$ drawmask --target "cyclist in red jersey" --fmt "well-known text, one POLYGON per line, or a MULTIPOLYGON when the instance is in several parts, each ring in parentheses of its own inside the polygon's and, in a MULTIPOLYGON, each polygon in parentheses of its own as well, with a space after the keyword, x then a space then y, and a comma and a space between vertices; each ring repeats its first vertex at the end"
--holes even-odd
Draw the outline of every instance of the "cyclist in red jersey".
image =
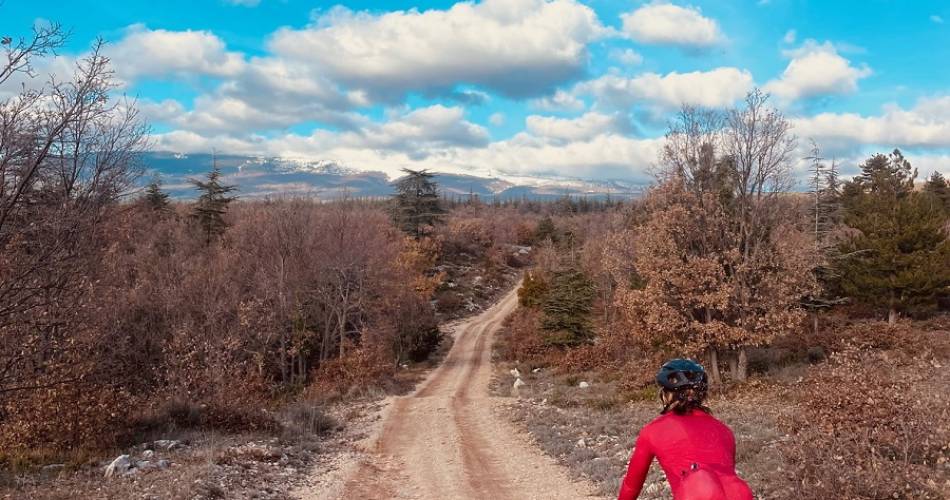
POLYGON ((641 429, 617 500, 635 500, 639 495, 652 461, 655 456, 665 473, 675 500, 753 500, 753 495, 749 487, 735 472, 735 439, 730 429, 711 415, 709 409, 703 405, 707 390, 707 376, 702 366, 688 359, 674 359, 663 365, 656 376, 664 406, 661 415, 641 429))

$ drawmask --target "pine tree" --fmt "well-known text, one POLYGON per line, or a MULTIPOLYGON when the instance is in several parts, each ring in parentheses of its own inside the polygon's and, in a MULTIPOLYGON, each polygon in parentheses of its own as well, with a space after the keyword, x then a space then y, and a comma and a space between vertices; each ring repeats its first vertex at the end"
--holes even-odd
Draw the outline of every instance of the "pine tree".
POLYGON ((144 200, 147 207, 156 212, 164 212, 168 211, 170 207, 169 200, 169 195, 161 189, 161 180, 157 173, 150 183, 146 186, 144 200))
POLYGON ((195 205, 191 216, 199 225, 206 239, 206 243, 210 243, 216 237, 223 233, 228 227, 222 216, 227 212, 228 204, 235 199, 226 195, 236 190, 236 186, 221 184, 221 171, 214 161, 212 169, 207 175, 207 181, 191 180, 197 189, 202 193, 195 205))
POLYGON ((425 235, 430 228, 443 221, 445 212, 441 204, 437 184, 433 179, 434 175, 425 170, 417 171, 406 169, 401 170, 407 174, 395 183, 396 193, 394 197, 395 204, 393 212, 394 219, 398 227, 408 234, 418 239, 425 235))
POLYGON ((927 181, 924 186, 923 190, 937 206, 941 206, 946 214, 950 215, 950 185, 940 172, 935 171, 927 181))
POLYGON ((566 347, 579 345, 590 341, 594 335, 589 318, 596 292, 593 282, 581 271, 570 268, 554 272, 542 308, 545 315, 541 326, 549 332, 545 337, 546 344, 566 347))
POLYGON ((556 227, 550 216, 546 216, 539 221, 539 222, 535 232, 535 242, 542 242, 549 239, 554 243, 557 243, 558 239, 558 235, 556 227))
POLYGON ((942 210, 929 201, 926 195, 913 190, 913 181, 916 174, 898 150, 889 157, 877 154, 862 165, 862 174, 845 185, 845 223, 857 231, 839 247, 842 257, 838 260, 841 288, 849 296, 862 303, 887 309, 889 325, 894 324, 900 311, 924 303, 933 303, 936 295, 950 285, 950 247, 944 229, 946 217, 942 210))
POLYGON ((835 282, 838 272, 834 266, 838 249, 832 244, 830 236, 832 231, 840 222, 841 217, 839 183, 836 163, 832 161, 830 165, 824 162, 818 145, 813 142, 812 154, 807 159, 812 160, 811 173, 811 187, 810 194, 812 201, 809 207, 810 224, 815 245, 814 255, 816 259, 812 271, 819 286, 803 298, 802 305, 810 313, 814 333, 818 334, 820 313, 843 301, 836 292, 835 282))

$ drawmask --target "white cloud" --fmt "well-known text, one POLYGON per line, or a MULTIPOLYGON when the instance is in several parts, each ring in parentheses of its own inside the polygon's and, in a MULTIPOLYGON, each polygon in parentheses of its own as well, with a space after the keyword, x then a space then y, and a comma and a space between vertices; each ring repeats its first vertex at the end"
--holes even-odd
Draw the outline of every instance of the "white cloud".
POLYGON ((495 126, 500 126, 504 124, 506 119, 505 113, 497 112, 492 114, 489 118, 490 123, 495 126))
POLYGON ((893 105, 885 106, 882 113, 876 116, 864 116, 854 113, 822 113, 815 116, 792 119, 796 134, 800 136, 813 138, 825 147, 841 151, 851 150, 867 145, 877 146, 889 149, 894 147, 905 148, 913 147, 934 148, 950 148, 950 96, 940 96, 920 99, 912 109, 906 109, 893 105))
POLYGON ((780 77, 767 83, 764 88, 784 102, 790 102, 800 99, 824 95, 839 95, 853 93, 858 89, 858 81, 870 75, 872 71, 865 65, 854 67, 849 60, 841 56, 835 46, 828 41, 821 45, 809 38, 801 48, 785 51, 785 55, 792 59, 780 77))
POLYGON ((574 90, 578 94, 596 96, 598 104, 610 107, 627 107, 637 104, 648 104, 667 109, 677 108, 685 104, 707 107, 726 107, 744 97, 754 84, 753 77, 748 71, 730 67, 722 67, 707 71, 700 71, 685 73, 672 72, 665 75, 646 73, 630 78, 614 75, 606 75, 577 85, 574 90))
POLYGON ((786 32, 786 33, 783 38, 783 42, 787 44, 791 44, 795 42, 797 38, 797 33, 795 29, 791 29, 786 32))
POLYGON ((269 138, 254 136, 241 139, 220 135, 178 131, 155 135, 155 149, 188 153, 209 151, 216 148, 237 154, 266 155, 333 161, 357 169, 382 171, 392 176, 399 175, 399 168, 426 168, 442 172, 487 175, 489 171, 502 172, 508 175, 535 175, 548 174, 586 178, 616 178, 648 180, 647 169, 657 157, 663 139, 635 139, 616 132, 621 128, 596 115, 582 117, 575 121, 537 122, 534 131, 522 132, 507 140, 488 143, 484 129, 465 121, 459 109, 435 106, 398 116, 390 122, 368 126, 358 131, 338 132, 319 130, 308 136, 289 133, 269 138), (585 128, 599 130, 603 133, 584 133, 585 128))
POLYGON ((557 90, 554 95, 532 100, 529 105, 536 109, 547 111, 582 111, 586 106, 584 102, 570 93, 562 90, 557 90))
POLYGON ((464 110, 459 107, 446 107, 439 104, 428 107, 416 109, 394 120, 381 124, 373 124, 356 131, 339 134, 337 140, 346 146, 404 151, 419 155, 427 155, 427 150, 450 147, 476 147, 488 145, 489 135, 485 128, 464 120, 464 110))
POLYGON ((937 15, 931 15, 929 18, 931 21, 937 24, 944 24, 944 20, 941 16, 937 15))
POLYGON ((703 16, 699 8, 691 6, 682 7, 664 2, 652 2, 630 13, 622 14, 623 32, 633 39, 642 43, 674 45, 684 47, 701 48, 713 46, 723 41, 723 36, 716 21, 703 16))
POLYGON ((547 116, 531 115, 526 118, 526 130, 536 136, 562 141, 568 141, 589 140, 601 135, 619 133, 629 129, 629 121, 623 116, 619 114, 608 115, 596 112, 589 112, 577 118, 562 118, 547 116))
POLYGON ((123 38, 115 44, 106 47, 105 54, 111 59, 119 77, 124 80, 129 81, 144 77, 157 77, 193 75, 232 76, 243 70, 245 64, 243 54, 227 51, 224 42, 210 31, 184 31, 152 30, 140 24, 127 27, 123 38))
POLYGON ((321 73, 352 88, 363 90, 375 98, 393 101, 412 91, 432 94, 449 92, 458 84, 471 84, 514 97, 548 94, 556 85, 580 76, 586 68, 589 42, 607 34, 593 10, 574 0, 486 0, 480 3, 459 2, 447 10, 399 11, 377 15, 336 7, 303 30, 283 28, 272 36, 269 47, 276 55, 318 68, 321 73))
POLYGON ((635 51, 629 48, 624 50, 614 49, 610 51, 610 57, 613 59, 618 61, 627 66, 633 66, 641 64, 643 61, 642 55, 635 51))

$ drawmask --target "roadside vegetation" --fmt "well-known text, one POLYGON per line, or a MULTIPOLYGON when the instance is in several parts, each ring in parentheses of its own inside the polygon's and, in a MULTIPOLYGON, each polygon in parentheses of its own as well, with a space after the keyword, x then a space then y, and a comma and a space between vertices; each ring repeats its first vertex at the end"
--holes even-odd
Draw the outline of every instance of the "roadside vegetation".
MULTIPOLYGON (((950 435, 944 423, 950 415, 950 391, 937 381, 950 362, 950 322, 946 313, 950 282, 950 251, 946 181, 938 174, 916 183, 917 173, 899 151, 869 157, 851 181, 838 180, 838 165, 824 161, 815 146, 811 193, 791 192, 790 171, 794 139, 782 115, 769 107, 766 95, 753 91, 741 107, 725 112, 685 108, 670 127, 656 186, 642 199, 620 212, 589 219, 568 216, 543 222, 546 239, 519 293, 521 307, 510 318, 495 348, 502 367, 495 385, 498 393, 520 397, 511 412, 548 453, 600 486, 602 495, 613 496, 619 488, 637 431, 660 412, 653 376, 664 360, 685 355, 702 361, 711 375, 712 410, 737 432, 738 469, 761 498, 936 499, 950 495, 950 435)), ((657 467, 645 488, 646 498, 671 498, 657 467)))

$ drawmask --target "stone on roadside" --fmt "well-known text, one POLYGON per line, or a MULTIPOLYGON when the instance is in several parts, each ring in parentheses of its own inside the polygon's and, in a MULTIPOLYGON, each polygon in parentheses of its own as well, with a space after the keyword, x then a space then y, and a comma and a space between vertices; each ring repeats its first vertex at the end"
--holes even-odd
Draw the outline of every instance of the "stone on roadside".
POLYGON ((182 446, 181 441, 175 440, 158 440, 153 442, 153 447, 169 451, 176 449, 182 446))
POLYGON ((578 385, 579 388, 584 389, 591 387, 589 383, 585 381, 581 381, 578 385))
POLYGON ((49 474, 56 474, 62 472, 65 468, 65 464, 50 464, 42 467, 41 472, 49 474))
POLYGON ((104 477, 109 478, 119 474, 123 474, 129 471, 132 465, 130 456, 126 454, 127 455, 121 455, 112 461, 105 469, 104 477))

